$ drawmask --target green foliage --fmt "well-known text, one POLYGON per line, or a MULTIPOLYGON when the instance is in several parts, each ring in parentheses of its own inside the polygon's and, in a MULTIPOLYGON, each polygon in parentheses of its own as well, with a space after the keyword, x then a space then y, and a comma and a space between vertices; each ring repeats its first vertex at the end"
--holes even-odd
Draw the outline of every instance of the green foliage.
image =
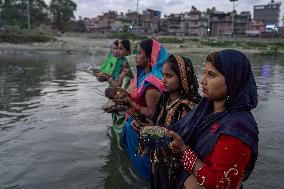
POLYGON ((223 41, 207 40, 202 40, 201 43, 202 45, 214 47, 229 47, 233 44, 232 43, 231 41, 223 41))
POLYGON ((15 34, 22 34, 22 31, 20 27, 16 25, 11 25, 13 26, 6 26, 1 32, 1 33, 8 34, 12 33, 15 34))
POLYGON ((22 30, 19 26, 6 26, 0 33, 0 42, 18 43, 22 43, 41 42, 45 42, 54 41, 56 40, 52 34, 53 33, 51 33, 44 31, 39 27, 34 29, 30 31, 26 30, 22 30))
POLYGON ((264 43, 258 42, 249 41, 251 42, 247 42, 246 45, 250 47, 260 48, 264 48, 268 47, 268 44, 264 43))
POLYGON ((126 32, 112 32, 113 38, 122 39, 138 40, 142 40, 147 39, 147 36, 135 34, 136 33, 126 32))
POLYGON ((224 40, 212 40, 209 39, 205 40, 201 40, 200 43, 205 46, 215 47, 224 48, 235 48, 237 47, 245 49, 255 49, 264 50, 263 53, 266 54, 276 54, 280 49, 284 49, 284 43, 279 42, 273 43, 262 42, 250 41, 239 41, 233 40, 235 41, 228 40, 222 41, 224 40))
POLYGON ((169 37, 158 37, 157 40, 158 38, 159 42, 164 43, 183 43, 184 41, 184 39, 183 38, 169 37))
POLYGON ((284 43, 277 42, 279 43, 274 43, 273 46, 274 49, 284 49, 284 43))
POLYGON ((47 11, 48 13, 48 7, 45 2, 44 0, 29 0, 30 4, 30 10, 31 22, 32 26, 37 26, 41 24, 49 22, 48 21, 48 16, 47 11))
POLYGON ((56 25, 59 30, 64 31, 64 23, 68 23, 71 19, 75 17, 74 14, 75 9, 76 11, 77 5, 71 0, 52 0, 50 4, 50 9, 53 15, 54 23, 56 25))
POLYGON ((84 23, 82 20, 77 21, 79 22, 74 21, 70 21, 64 24, 64 30, 70 32, 85 32, 85 28, 84 23))
POLYGON ((21 28, 27 28, 28 24, 27 17, 28 19, 28 4, 29 2, 30 15, 30 19, 32 26, 36 26, 47 22, 48 20, 47 13, 48 7, 46 4, 44 0, 3 0, 1 3, 0 15, 1 19, 3 19, 7 25, 16 25, 20 27, 21 28))
POLYGON ((28 14, 30 17, 30 21, 32 28, 33 28, 42 24, 47 24, 49 21, 48 14, 49 9, 54 17, 54 23, 60 31, 64 31, 65 24, 69 22, 74 16, 74 12, 77 6, 72 0, 52 0, 49 8, 44 0, 0 0, 0 18, 8 25, 16 25, 23 29, 28 27, 28 14), (28 6, 30 11, 29 10, 30 15, 28 13, 28 6))
POLYGON ((28 34, 24 34, 6 33, 0 33, 0 40, 1 42, 18 43, 23 43, 40 42, 46 42, 53 41, 56 39, 53 37, 45 35, 41 35, 37 34, 37 35, 28 34))
POLYGON ((187 41, 198 42, 201 40, 198 38, 188 38, 187 41))
POLYGON ((212 9, 208 8, 206 9, 206 13, 207 15, 211 15, 215 13, 216 12, 216 8, 214 7, 210 8, 212 9))

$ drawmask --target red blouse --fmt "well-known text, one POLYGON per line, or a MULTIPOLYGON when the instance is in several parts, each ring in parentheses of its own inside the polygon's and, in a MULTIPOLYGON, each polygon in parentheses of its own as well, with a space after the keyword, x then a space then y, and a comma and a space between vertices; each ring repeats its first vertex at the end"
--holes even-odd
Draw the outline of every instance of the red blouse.
POLYGON ((224 134, 220 136, 220 137, 215 145, 211 154, 204 158, 203 162, 204 164, 197 172, 195 176, 199 184, 203 186, 207 189, 216 188, 236 189, 241 183, 242 177, 246 166, 250 158, 251 150, 249 146, 237 138, 229 135, 224 134))
POLYGON ((138 103, 142 106, 147 106, 145 95, 147 91, 154 89, 158 90, 155 86, 151 85, 150 85, 146 87, 144 91, 144 93, 141 99, 141 102, 136 102, 138 103))

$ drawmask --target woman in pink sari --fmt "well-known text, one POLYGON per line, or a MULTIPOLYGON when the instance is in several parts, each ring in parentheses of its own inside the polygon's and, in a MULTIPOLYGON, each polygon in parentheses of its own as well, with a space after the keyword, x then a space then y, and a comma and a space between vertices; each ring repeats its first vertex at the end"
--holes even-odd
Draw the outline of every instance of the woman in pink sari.
MULTIPOLYGON (((130 85, 130 95, 127 99, 127 103, 129 107, 135 110, 139 114, 143 116, 151 119, 156 109, 156 105, 163 90, 162 75, 162 67, 168 58, 168 54, 164 48, 162 47, 160 43, 153 39, 149 39, 141 42, 138 47, 138 54, 136 55, 137 69, 137 73, 134 78, 130 85)), ((122 144, 128 155, 133 165, 142 177, 150 180, 151 172, 151 164, 150 160, 146 157, 142 157, 136 154, 138 142, 137 139, 138 135, 137 131, 133 127, 133 117, 128 116, 123 129, 121 138, 122 144)))

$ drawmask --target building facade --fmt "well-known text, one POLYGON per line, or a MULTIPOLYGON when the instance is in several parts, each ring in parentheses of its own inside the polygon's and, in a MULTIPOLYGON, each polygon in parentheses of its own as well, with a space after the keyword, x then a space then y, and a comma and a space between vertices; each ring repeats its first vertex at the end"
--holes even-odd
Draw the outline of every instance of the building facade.
POLYGON ((208 35, 208 16, 204 14, 195 7, 193 5, 192 8, 190 12, 189 13, 189 35, 192 36, 204 36, 208 35))
POLYGON ((232 20, 231 13, 217 12, 216 12, 211 15, 210 24, 210 34, 213 36, 220 36, 225 35, 229 36, 232 35, 233 28, 232 24, 232 20))
POLYGON ((165 18, 162 21, 161 28, 164 33, 165 30, 168 34, 172 35, 187 36, 204 36, 208 35, 208 16, 203 13, 196 8, 196 7, 192 6, 191 12, 187 12, 178 14, 171 14, 167 16, 165 14, 165 18))
POLYGON ((245 31, 249 30, 251 27, 251 21, 252 23, 251 15, 249 11, 244 11, 239 14, 235 14, 234 17, 234 26, 233 24, 234 31, 234 35, 244 35, 245 33, 245 31))
POLYGON ((265 24, 264 20, 259 20, 255 19, 253 20, 252 21, 251 26, 251 30, 255 31, 259 31, 260 33, 265 32, 265 24))
POLYGON ((254 8, 253 19, 256 20, 262 20, 264 21, 266 25, 274 25, 279 26, 280 10, 281 2, 275 2, 274 0, 270 0, 272 1, 266 5, 255 5, 254 8))
POLYGON ((247 12, 240 12, 242 13, 238 14, 235 12, 228 13, 220 12, 216 12, 211 15, 210 24, 210 34, 213 36, 224 36, 241 35, 245 35, 246 30, 249 30, 251 27, 251 16, 250 12, 246 11, 247 12))
POLYGON ((160 11, 149 9, 145 9, 147 10, 144 10, 142 15, 141 16, 141 26, 144 31, 144 33, 152 34, 154 33, 158 33, 160 29, 161 13, 160 11))

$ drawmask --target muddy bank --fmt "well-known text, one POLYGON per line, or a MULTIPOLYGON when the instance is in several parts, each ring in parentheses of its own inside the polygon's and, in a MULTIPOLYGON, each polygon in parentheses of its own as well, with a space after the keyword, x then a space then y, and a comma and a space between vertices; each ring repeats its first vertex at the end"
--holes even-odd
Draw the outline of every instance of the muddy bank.
POLYGON ((98 53, 104 53, 108 52, 112 39, 89 39, 85 38, 63 37, 59 37, 58 36, 57 41, 44 43, 36 43, 22 44, 0 43, 0 53, 3 54, 57 54, 84 55, 88 55, 92 56, 98 53))
MULTIPOLYGON (((106 54, 109 50, 110 45, 114 39, 102 39, 94 38, 79 36, 81 37, 68 36, 70 37, 58 37, 57 41, 44 43, 17 44, 5 43, 0 43, 0 54, 19 54, 23 53, 28 54, 59 54, 82 55, 91 56, 99 54, 106 54)), ((200 45, 199 43, 191 42, 186 42, 181 44, 177 43, 164 43, 165 48, 171 53, 183 54, 190 53, 201 53, 208 54, 211 52, 218 51, 224 49, 224 48, 205 46, 200 45)), ((238 47, 233 47, 234 49, 238 49, 245 53, 254 55, 265 55, 267 52, 271 54, 271 51, 267 50, 259 49, 255 48, 245 49, 238 47)), ((284 50, 281 49, 277 51, 277 54, 284 54, 284 50)))

